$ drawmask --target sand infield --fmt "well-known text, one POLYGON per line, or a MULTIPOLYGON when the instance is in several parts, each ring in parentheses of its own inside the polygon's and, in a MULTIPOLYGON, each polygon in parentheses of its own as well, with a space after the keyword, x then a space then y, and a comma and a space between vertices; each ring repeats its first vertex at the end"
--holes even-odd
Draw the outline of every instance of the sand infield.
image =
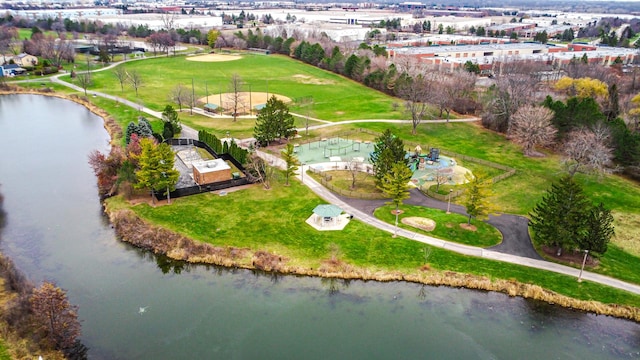
POLYGON ((200 55, 187 57, 186 60, 190 61, 203 62, 221 62, 238 60, 243 57, 239 55, 223 54, 206 54, 204 55, 200 55))
MULTIPOLYGON (((274 96, 285 103, 293 101, 288 97, 276 94, 263 92, 239 92, 241 106, 239 106, 243 112, 247 112, 251 106, 255 112, 257 105, 261 105, 266 104, 268 98, 274 96)), ((220 94, 212 94, 207 97, 200 98, 199 101, 204 104, 208 103, 217 105, 218 107, 222 106, 225 111, 230 110, 233 106, 232 93, 224 93, 220 94)))

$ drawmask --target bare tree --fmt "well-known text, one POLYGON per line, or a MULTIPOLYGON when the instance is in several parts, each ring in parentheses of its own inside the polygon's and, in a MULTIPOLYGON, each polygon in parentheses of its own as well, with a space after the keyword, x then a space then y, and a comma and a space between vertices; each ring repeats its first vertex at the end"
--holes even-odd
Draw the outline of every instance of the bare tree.
POLYGON ((446 170, 441 166, 439 166, 435 168, 434 179, 436 183, 436 192, 440 191, 439 190, 440 185, 442 185, 446 183, 450 178, 450 174, 444 171, 446 170))
POLYGON ((78 83, 79 86, 83 88, 85 96, 87 96, 87 89, 92 83, 91 75, 88 71, 77 75, 76 79, 78 83))
POLYGON ((578 172, 592 172, 599 173, 608 172, 612 163, 613 156, 613 150, 609 145, 610 134, 606 126, 599 124, 592 129, 584 128, 580 128, 573 131, 568 135, 568 139, 564 146, 564 165, 570 176, 574 176, 578 172))
POLYGON ((521 106, 527 103, 533 103, 538 100, 536 90, 539 79, 537 74, 540 70, 538 65, 528 62, 517 62, 500 63, 496 66, 499 70, 496 81, 495 88, 487 93, 485 100, 485 112, 482 118, 482 122, 484 126, 490 129, 501 132, 506 132, 508 128, 511 117, 521 106))
POLYGON ((163 25, 163 28, 168 31, 174 28, 174 24, 176 19, 176 15, 177 14, 168 12, 160 15, 160 19, 163 25))
POLYGON ((513 114, 507 133, 510 139, 523 146, 523 152, 525 156, 541 156, 542 154, 535 151, 535 146, 548 146, 553 144, 557 130, 553 125, 551 121, 553 117, 553 111, 545 107, 529 105, 523 105, 513 114))
POLYGON ((264 189, 270 189, 271 187, 270 183, 275 173, 275 168, 269 164, 263 159, 255 154, 251 154, 247 164, 247 168, 252 177, 258 181, 263 185, 264 189))
POLYGON ((124 85, 126 81, 127 83, 128 78, 128 74, 125 68, 121 66, 119 66, 115 68, 113 73, 114 75, 118 80, 120 84, 121 88, 121 92, 125 91, 124 90, 124 85))
POLYGON ((351 178, 351 184, 350 189, 354 190, 356 186, 356 182, 358 179, 358 175, 362 173, 363 164, 362 159, 358 159, 357 157, 354 157, 346 163, 348 172, 349 171, 351 178))
POLYGON ((410 115, 412 120, 412 134, 415 135, 418 126, 424 118, 429 106, 427 100, 433 91, 432 85, 435 84, 420 73, 412 79, 401 83, 400 83, 397 89, 397 93, 401 98, 405 100, 405 108, 410 115))
POLYGON ((110 56, 111 62, 113 62, 114 51, 113 50, 116 46, 118 42, 118 38, 117 35, 113 34, 107 34, 101 37, 101 47, 105 49, 110 56))
POLYGON ((138 89, 143 85, 143 81, 142 77, 136 70, 132 70, 132 71, 128 73, 128 80, 131 85, 134 89, 136 93, 136 97, 138 97, 138 89))
POLYGON ((240 76, 236 72, 231 77, 228 88, 228 92, 225 96, 229 104, 231 104, 232 110, 233 121, 236 121, 241 106, 244 106, 244 98, 245 96, 242 91, 244 84, 240 76))
POLYGON ((75 56, 75 51, 73 43, 63 38, 56 39, 54 36, 47 36, 38 39, 35 45, 38 49, 40 56, 50 61, 53 66, 61 66, 63 61, 72 61, 75 56))
POLYGON ((172 101, 178 104, 181 112, 182 110, 182 106, 188 104, 192 103, 192 92, 182 84, 179 84, 173 88, 169 97, 170 101, 172 101))
POLYGON ((12 42, 18 38, 18 34, 16 28, 6 26, 2 26, 0 29, 0 52, 4 59, 4 63, 8 63, 6 58, 5 55, 10 49, 12 42))
POLYGON ((450 113, 456 102, 470 99, 475 87, 476 77, 473 73, 459 71, 454 73, 442 76, 437 79, 437 83, 434 87, 435 91, 431 92, 434 100, 433 102, 438 105, 440 112, 439 117, 442 117, 443 110, 447 114, 447 123, 450 118, 450 113))

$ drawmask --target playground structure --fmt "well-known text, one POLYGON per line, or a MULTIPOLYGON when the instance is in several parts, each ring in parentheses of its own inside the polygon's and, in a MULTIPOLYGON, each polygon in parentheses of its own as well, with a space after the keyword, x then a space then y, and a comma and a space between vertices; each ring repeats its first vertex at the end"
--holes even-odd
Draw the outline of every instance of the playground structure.
POLYGON ((406 155, 409 161, 409 166, 413 172, 412 181, 416 185, 420 186, 426 183, 433 182, 441 184, 451 184, 449 185, 461 184, 466 181, 464 175, 468 170, 457 165, 456 161, 452 158, 440 155, 440 150, 437 148, 431 148, 428 154, 421 154, 421 150, 418 145, 415 151, 406 155))

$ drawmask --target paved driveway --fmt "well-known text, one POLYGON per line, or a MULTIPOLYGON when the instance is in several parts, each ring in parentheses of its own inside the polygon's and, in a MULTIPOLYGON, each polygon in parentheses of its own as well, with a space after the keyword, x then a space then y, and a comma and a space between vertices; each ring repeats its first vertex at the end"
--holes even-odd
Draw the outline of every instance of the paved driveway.
MULTIPOLYGON (((528 231, 528 219, 520 216, 507 214, 500 214, 502 215, 492 216, 486 222, 495 227, 500 231, 503 237, 503 241, 499 244, 488 249, 503 253, 535 259, 542 260, 533 247, 528 231)), ((447 210, 447 203, 428 197, 415 188, 410 190, 411 197, 404 201, 405 204, 447 210)), ((355 208, 367 214, 372 215, 375 209, 385 204, 387 200, 377 200, 355 199, 342 196, 337 196, 343 201, 349 204, 355 208)), ((450 211, 467 216, 464 206, 451 204, 450 211)))

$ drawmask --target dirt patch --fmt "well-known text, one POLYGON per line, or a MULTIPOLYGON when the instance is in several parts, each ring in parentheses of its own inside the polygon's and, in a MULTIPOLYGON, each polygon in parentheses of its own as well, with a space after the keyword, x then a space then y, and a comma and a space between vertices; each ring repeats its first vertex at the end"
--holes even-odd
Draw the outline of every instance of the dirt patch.
POLYGON ((206 62, 222 62, 238 60, 242 58, 242 56, 238 55, 215 54, 206 54, 204 55, 200 55, 188 57, 186 59, 187 61, 206 62))
POLYGON ((402 223, 422 230, 427 231, 431 231, 435 229, 436 224, 434 220, 428 218, 418 217, 406 217, 400 220, 402 223))
POLYGON ((335 84, 335 82, 330 80, 325 80, 316 78, 306 75, 301 74, 297 74, 292 76, 296 81, 296 82, 304 84, 323 85, 330 85, 335 84))
MULTIPOLYGON (((238 109, 239 113, 248 114, 250 110, 257 111, 257 106, 266 104, 268 98, 274 96, 285 103, 290 103, 292 100, 288 97, 281 95, 272 93, 260 92, 238 92, 238 109)), ((218 107, 222 107, 224 113, 233 110, 234 100, 233 93, 225 93, 217 94, 211 94, 207 97, 198 98, 199 103, 207 104, 207 103, 216 105, 218 107)))
POLYGON ((461 228, 469 231, 473 231, 473 232, 477 231, 477 227, 473 225, 465 223, 461 223, 460 226, 461 228))

